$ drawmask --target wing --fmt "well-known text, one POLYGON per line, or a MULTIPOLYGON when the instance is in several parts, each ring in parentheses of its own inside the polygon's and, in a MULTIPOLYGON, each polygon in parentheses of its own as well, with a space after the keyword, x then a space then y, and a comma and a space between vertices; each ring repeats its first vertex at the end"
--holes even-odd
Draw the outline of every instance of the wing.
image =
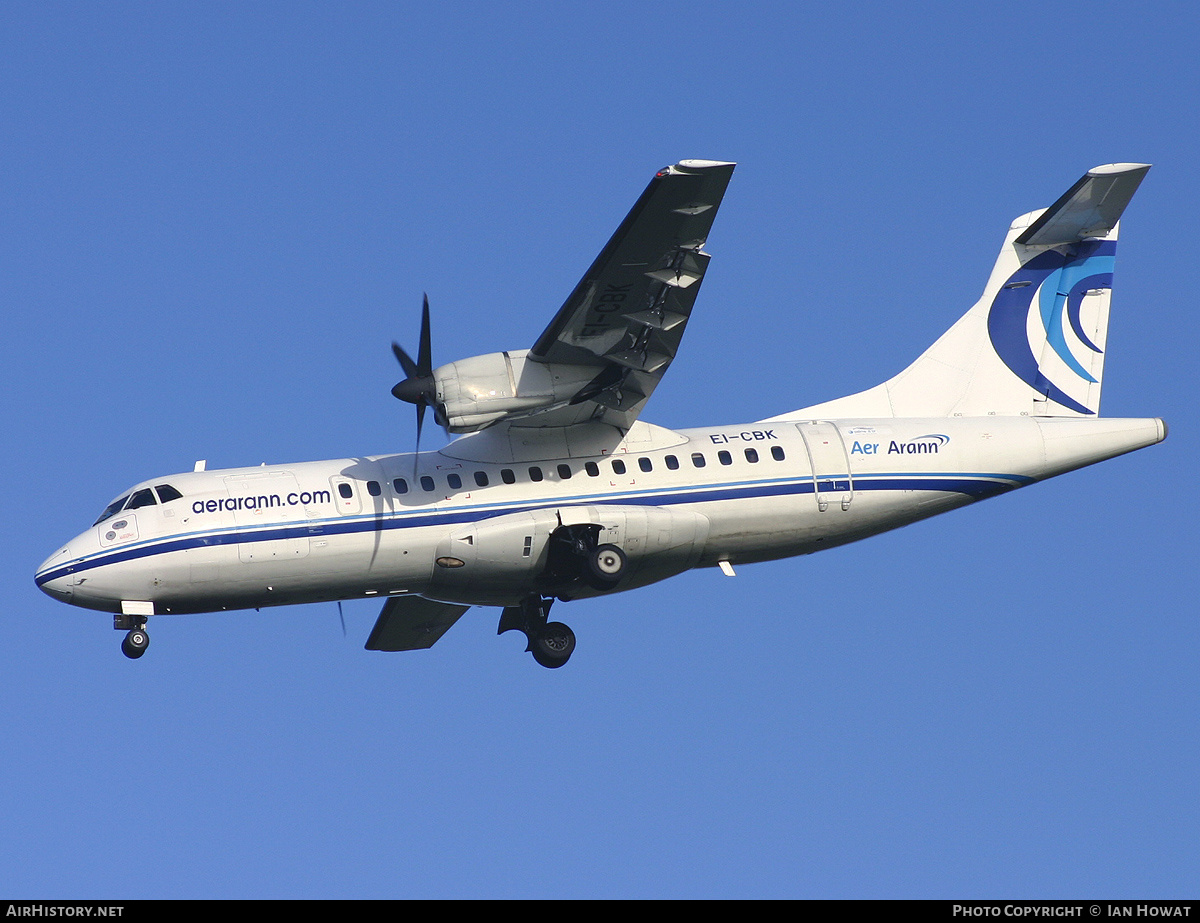
POLYGON ((365 645, 366 650, 398 651, 430 648, 458 619, 470 607, 444 603, 413 596, 395 596, 387 600, 365 645))
POLYGON ((567 426, 587 420, 600 420, 626 431, 633 423, 676 354, 709 261, 703 247, 736 164, 687 159, 659 171, 528 354, 530 362, 572 367, 590 381, 566 404, 535 411, 513 424, 528 426, 567 426))

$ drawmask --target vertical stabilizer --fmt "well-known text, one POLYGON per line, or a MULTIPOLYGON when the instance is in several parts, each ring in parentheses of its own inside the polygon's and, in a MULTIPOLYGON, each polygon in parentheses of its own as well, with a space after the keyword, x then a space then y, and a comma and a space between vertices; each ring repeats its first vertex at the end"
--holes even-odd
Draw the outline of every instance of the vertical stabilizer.
POLYGON ((1113 270, 1120 217, 1150 165, 1125 163, 1101 166, 1089 171, 1051 207, 1021 216, 1012 223, 981 299, 913 364, 890 380, 867 391, 774 418, 912 417, 1013 415, 1094 417, 1099 411, 1113 270))

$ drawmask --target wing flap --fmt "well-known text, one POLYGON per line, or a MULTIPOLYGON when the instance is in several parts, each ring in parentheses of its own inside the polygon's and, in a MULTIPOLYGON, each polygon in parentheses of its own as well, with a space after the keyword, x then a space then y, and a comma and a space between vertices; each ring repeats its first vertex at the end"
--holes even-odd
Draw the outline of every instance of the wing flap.
POLYGON ((428 649, 441 638, 469 607, 429 600, 416 596, 395 596, 386 601, 365 646, 366 650, 397 651, 428 649))

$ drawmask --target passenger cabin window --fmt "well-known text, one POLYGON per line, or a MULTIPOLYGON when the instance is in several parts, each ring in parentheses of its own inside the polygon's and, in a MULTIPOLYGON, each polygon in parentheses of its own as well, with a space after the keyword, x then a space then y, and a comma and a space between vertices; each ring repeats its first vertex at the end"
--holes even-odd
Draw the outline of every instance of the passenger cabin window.
POLYGON ((474 479, 477 486, 482 487, 488 486, 489 482, 488 474, 482 471, 476 471, 474 474, 474 479))
POLYGON ((641 471, 646 472, 651 472, 653 467, 651 459, 647 457, 640 457, 638 460, 638 464, 641 471))
POLYGON ((377 481, 371 480, 367 482, 367 490, 369 495, 373 497, 377 497, 381 495, 382 491, 380 483, 377 481))
POLYGON ((338 484, 338 491, 340 496, 345 499, 351 499, 353 495, 352 487, 347 483, 343 482, 338 484))
POLYGON ((512 485, 511 484, 515 483, 516 477, 512 469, 501 469, 501 476, 503 483, 512 485))
POLYGON ((756 463, 760 460, 756 449, 752 448, 745 448, 745 457, 748 462, 752 463, 756 463))
POLYGON ((421 476, 420 481, 423 491, 432 492, 435 488, 434 479, 429 476, 421 476))
POLYGON ((132 494, 125 509, 132 510, 151 505, 157 505, 157 500, 151 489, 145 488, 132 494))
POLYGON ((693 453, 691 457, 692 462, 695 468, 703 468, 706 464, 705 456, 701 453, 693 453))
POLYGON ((394 491, 398 494, 405 494, 408 492, 409 488, 407 481, 403 478, 395 478, 392 483, 394 491))
POLYGON ((620 459, 613 459, 611 464, 614 473, 618 475, 622 475, 626 473, 626 467, 624 461, 620 459))
POLYGON ((457 473, 452 473, 447 476, 447 480, 450 488, 456 490, 460 489, 462 485, 461 477, 457 473))
POLYGON ((172 486, 168 484, 162 484, 155 487, 160 502, 164 504, 173 500, 180 499, 182 496, 180 492, 172 486))
POLYGON ((732 465, 732 458, 731 453, 725 450, 718 451, 719 462, 723 465, 732 465))
POLYGON ((539 482, 543 480, 544 475, 539 467, 534 466, 529 468, 529 475, 532 482, 539 482))
POLYGON ((667 455, 664 460, 667 468, 670 470, 677 470, 679 467, 679 462, 677 457, 673 455, 667 455))
POLYGON ((597 463, 589 461, 585 463, 585 470, 589 477, 598 477, 600 472, 597 463))
POLYGON ((556 467, 560 478, 564 480, 568 479, 572 476, 572 472, 570 466, 566 464, 561 464, 556 467))
POLYGON ((771 454, 774 460, 779 461, 783 461, 785 457, 784 449, 780 446, 776 445, 771 447, 771 454))

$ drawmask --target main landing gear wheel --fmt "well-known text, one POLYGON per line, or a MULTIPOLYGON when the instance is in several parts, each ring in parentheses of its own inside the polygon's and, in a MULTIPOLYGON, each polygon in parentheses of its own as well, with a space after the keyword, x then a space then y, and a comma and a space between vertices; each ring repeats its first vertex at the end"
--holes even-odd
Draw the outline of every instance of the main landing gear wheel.
POLYGON ((149 643, 149 639, 148 635, 144 629, 134 629, 129 631, 122 643, 121 648, 123 653, 130 659, 136 659, 141 657, 145 652, 149 643))
POLYGON ((568 661, 576 646, 575 634, 564 623, 547 621, 547 616, 554 598, 543 598, 538 595, 530 595, 518 605, 506 607, 502 613, 498 628, 498 635, 510 630, 520 630, 527 638, 527 649, 538 664, 551 669, 561 667, 568 661))
POLYGON ((598 546, 588 554, 586 562, 589 581, 594 588, 604 590, 614 588, 625 573, 627 562, 624 552, 616 545, 605 544, 598 546))
POLYGON ((574 634, 568 626, 559 622, 550 622, 545 625, 531 641, 530 650, 536 662, 547 668, 558 668, 566 663, 575 649, 576 641, 574 634))

